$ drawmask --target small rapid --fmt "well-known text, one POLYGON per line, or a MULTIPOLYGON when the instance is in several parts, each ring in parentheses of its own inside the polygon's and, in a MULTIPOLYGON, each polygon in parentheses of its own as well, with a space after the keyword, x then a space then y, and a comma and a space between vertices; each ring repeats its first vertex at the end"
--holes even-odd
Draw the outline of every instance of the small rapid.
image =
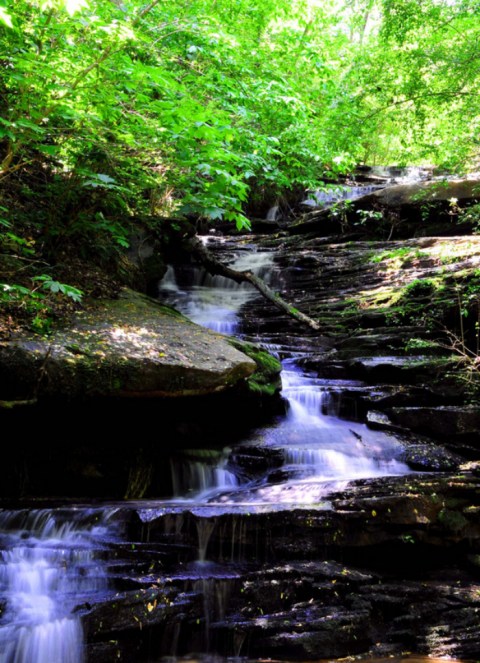
MULTIPOLYGON (((393 435, 369 429, 365 424, 340 419, 331 404, 331 394, 338 386, 335 381, 326 381, 301 370, 295 349, 269 344, 268 351, 282 355, 282 395, 286 402, 287 415, 270 425, 255 431, 243 444, 246 450, 258 447, 283 459, 281 468, 254 479, 237 476, 234 462, 230 461, 230 450, 227 446, 220 454, 211 454, 208 459, 183 457, 172 464, 172 478, 175 500, 183 497, 198 502, 220 502, 224 504, 262 504, 290 506, 320 502, 330 491, 344 487, 351 480, 410 473, 408 466, 400 460, 403 446, 393 435)), ((174 269, 170 267, 159 287, 161 296, 194 321, 213 330, 231 334, 241 332, 241 309, 251 300, 259 295, 250 284, 238 284, 223 277, 211 277, 200 269, 195 270, 190 284, 179 285, 174 269)), ((229 266, 237 270, 249 270, 267 280, 271 287, 278 287, 279 275, 272 253, 252 250, 235 258, 229 266)))
MULTIPOLYGON (((196 323, 218 332, 232 335, 238 332, 239 322, 239 310, 257 294, 249 283, 236 284, 232 280, 220 275, 212 276, 202 269, 195 269, 188 285, 180 284, 174 268, 169 266, 166 273, 159 286, 160 296, 164 298, 173 306, 179 310, 196 323)), ((229 266, 235 270, 242 271, 250 270, 269 283, 272 276, 273 264, 273 254, 264 252, 248 252, 237 257, 229 266)))
POLYGON ((95 600, 107 590, 107 580, 104 568, 98 555, 98 550, 104 538, 111 533, 112 528, 108 521, 113 512, 108 509, 93 516, 86 510, 57 512, 53 508, 28 511, 0 511, 0 537, 2 550, 0 560, 0 599, 2 606, 2 618, 0 624, 0 663, 84 663, 83 629, 80 618, 74 611, 75 606, 95 600))

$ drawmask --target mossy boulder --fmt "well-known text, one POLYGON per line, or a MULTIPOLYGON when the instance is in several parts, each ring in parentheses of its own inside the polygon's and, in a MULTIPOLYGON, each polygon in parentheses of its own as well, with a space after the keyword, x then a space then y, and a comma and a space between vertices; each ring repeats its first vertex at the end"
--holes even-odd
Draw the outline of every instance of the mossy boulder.
POLYGON ((93 307, 79 313, 68 327, 56 331, 48 338, 35 335, 23 336, 0 344, 0 400, 22 400, 45 396, 73 398, 84 397, 168 397, 205 395, 225 391, 248 378, 258 370, 258 363, 230 343, 224 336, 198 326, 172 309, 161 305, 155 300, 125 288, 118 299, 100 301, 93 307))
POLYGON ((256 363, 256 369, 254 373, 248 377, 247 382, 248 389, 252 395, 264 397, 270 397, 279 394, 282 387, 280 375, 281 369, 281 364, 278 359, 266 351, 254 344, 239 340, 234 338, 230 338, 229 342, 232 347, 251 358, 256 363))

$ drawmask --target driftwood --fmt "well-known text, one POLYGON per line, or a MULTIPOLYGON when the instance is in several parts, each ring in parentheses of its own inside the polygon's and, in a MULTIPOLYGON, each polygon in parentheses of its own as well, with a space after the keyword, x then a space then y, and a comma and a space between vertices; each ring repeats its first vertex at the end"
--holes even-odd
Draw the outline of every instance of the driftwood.
POLYGON ((271 302, 279 309, 286 313, 291 317, 315 330, 319 330, 320 326, 318 322, 301 312, 284 300, 276 293, 260 278, 250 271, 241 271, 235 270, 225 265, 216 259, 212 254, 202 243, 198 238, 193 237, 184 240, 183 247, 198 260, 199 263, 212 275, 220 275, 230 279, 237 283, 248 282, 258 290, 265 298, 271 302))

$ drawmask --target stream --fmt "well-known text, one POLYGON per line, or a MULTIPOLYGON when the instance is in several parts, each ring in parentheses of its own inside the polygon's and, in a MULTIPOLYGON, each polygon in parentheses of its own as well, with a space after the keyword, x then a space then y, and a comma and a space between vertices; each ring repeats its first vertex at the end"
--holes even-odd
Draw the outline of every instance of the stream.
POLYGON ((0 586, 2 606, 2 620, 0 626, 0 663, 82 663, 84 659, 84 644, 81 620, 74 610, 80 604, 99 600, 107 593, 108 581, 105 566, 102 562, 101 553, 106 541, 115 535, 109 520, 116 509, 66 508, 60 509, 4 510, 0 511, 0 537, 2 550, 0 562, 0 586))
MULTIPOLYGON (((0 512, 1 561, 0 566, 0 604, 3 610, 0 626, 0 663, 81 663, 116 659, 85 653, 83 629, 105 628, 101 604, 127 595, 126 591, 137 583, 142 592, 151 587, 141 606, 146 619, 152 619, 168 588, 176 587, 179 598, 165 601, 174 616, 183 605, 194 605, 192 597, 203 597, 194 620, 200 632, 188 642, 174 618, 164 628, 164 644, 149 645, 146 652, 117 659, 127 661, 157 660, 160 655, 212 651, 211 623, 224 621, 227 607, 236 590, 241 566, 267 557, 266 545, 261 541, 252 546, 243 516, 306 509, 326 510, 330 493, 344 489, 354 479, 408 475, 411 471, 401 459, 403 445, 394 435, 370 429, 364 424, 339 418, 335 391, 346 386, 355 387, 355 382, 320 379, 299 366, 299 361, 306 353, 278 337, 265 336, 260 332, 246 336, 282 359, 282 392, 287 413, 277 416, 275 421, 250 433, 240 444, 230 447, 227 439, 223 449, 181 450, 170 458, 173 492, 171 499, 100 506, 75 506, 0 512), (142 555, 143 545, 149 556, 141 581, 129 571, 134 555, 142 555), (264 470, 253 474, 245 469, 245 460, 258 454, 266 460, 264 470), (144 534, 142 545, 135 543, 128 525, 134 514, 144 534), (162 522, 157 547, 149 543, 150 523, 162 522), (193 534, 197 539, 195 559, 185 554, 185 540, 193 534), (172 562, 170 545, 178 556, 172 562)), ((184 274, 170 266, 159 288, 160 298, 200 324, 223 333, 242 335, 242 310, 259 296, 249 284, 238 285, 221 277, 211 277, 196 267, 184 274)), ((237 246, 230 239, 225 247, 229 262, 236 270, 252 270, 275 288, 282 281, 273 253, 237 246)), ((228 646, 216 643, 221 654, 245 655, 240 630, 228 646)), ((204 241, 217 246, 227 241, 206 237, 204 241)), ((110 641, 115 642, 115 626, 110 641)))
MULTIPOLYGON (((276 470, 277 477, 281 474, 284 480, 278 481, 267 475, 253 481, 243 481, 229 470, 228 449, 224 452, 219 465, 209 467, 197 461, 186 468, 174 468, 175 495, 208 502, 218 500, 225 504, 246 504, 278 509, 320 503, 329 491, 338 490, 354 479, 409 474, 409 467, 399 460, 403 447, 394 436, 367 428, 365 424, 339 419, 331 394, 340 388, 355 386, 354 382, 320 379, 300 368, 297 361, 306 355, 282 344, 263 340, 261 334, 246 338, 241 332, 241 308, 260 295, 248 284, 237 284, 224 277, 211 275, 195 267, 186 284, 179 285, 174 269, 170 267, 160 285, 160 296, 195 322, 216 331, 236 335, 258 343, 282 360, 282 394, 286 402, 287 414, 275 424, 258 430, 242 444, 260 446, 274 451, 283 457, 283 466, 276 470), (179 482, 179 474, 188 478, 179 482)), ((239 256, 233 256, 230 266, 239 271, 249 270, 262 278, 274 289, 279 286, 281 277, 272 252, 258 251, 251 247, 239 256)), ((222 240, 204 237, 206 244, 222 244, 222 240)))

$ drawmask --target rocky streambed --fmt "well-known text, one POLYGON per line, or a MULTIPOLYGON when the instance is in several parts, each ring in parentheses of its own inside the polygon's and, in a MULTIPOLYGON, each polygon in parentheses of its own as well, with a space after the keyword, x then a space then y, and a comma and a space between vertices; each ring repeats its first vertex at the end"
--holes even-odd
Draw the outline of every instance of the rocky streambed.
MULTIPOLYGON (((192 418, 181 417, 182 406, 134 409, 122 405, 122 420, 106 433, 95 455, 87 440, 77 466, 93 492, 106 483, 114 493, 121 475, 134 496, 141 489, 144 499, 69 506, 54 500, 30 501, 5 500, 2 524, 4 556, 4 612, 0 646, 25 649, 39 627, 46 639, 68 626, 73 652, 84 647, 89 661, 155 661, 164 656, 210 653, 241 657, 308 660, 358 655, 383 656, 407 653, 471 659, 479 658, 480 536, 479 418, 475 372, 461 352, 470 344, 471 329, 465 324, 459 348, 445 330, 464 308, 475 311, 474 288, 480 260, 480 243, 475 237, 410 239, 406 241, 357 241, 284 231, 254 242, 240 238, 211 244, 228 261, 254 267, 247 256, 256 251, 255 267, 293 302, 323 324, 320 334, 302 328, 262 300, 182 267, 161 283, 163 296, 209 325, 208 302, 189 299, 192 290, 203 295, 217 288, 227 315, 227 329, 266 346, 283 361, 283 399, 266 400, 261 381, 252 387, 262 404, 253 420, 247 412, 246 390, 238 392, 236 407, 224 400, 188 402, 192 418), (30 597, 46 596, 54 603, 50 613, 20 633, 21 612, 13 578, 18 554, 23 561, 69 570, 70 587, 36 588, 30 597), (143 425, 158 422, 159 434, 145 440, 143 425), (118 432, 130 416, 136 433, 118 432)), ((118 403, 106 407, 111 416, 119 416, 118 403)), ((18 465, 29 461, 17 454, 18 465)))
MULTIPOLYGON (((67 524, 77 537, 61 543, 65 568, 74 562, 64 549, 76 550, 80 586, 62 602, 53 618, 55 629, 37 621, 36 637, 66 638, 63 628, 69 623, 78 623, 79 643, 83 632, 88 661, 157 661, 163 656, 209 653, 256 658, 311 660, 359 655, 380 657, 417 652, 431 656, 476 659, 479 647, 478 612, 480 605, 479 560, 479 478, 467 470, 459 473, 388 478, 356 481, 343 491, 331 493, 323 503, 271 510, 257 506, 142 502, 78 508, 30 505, 29 517, 38 523, 46 515, 60 530, 67 524)), ((23 535, 20 545, 42 553, 42 535, 30 524, 30 538, 23 535)), ((36 638, 25 628, 14 633, 20 646, 36 638)), ((47 551, 60 545, 47 538, 47 551)))

